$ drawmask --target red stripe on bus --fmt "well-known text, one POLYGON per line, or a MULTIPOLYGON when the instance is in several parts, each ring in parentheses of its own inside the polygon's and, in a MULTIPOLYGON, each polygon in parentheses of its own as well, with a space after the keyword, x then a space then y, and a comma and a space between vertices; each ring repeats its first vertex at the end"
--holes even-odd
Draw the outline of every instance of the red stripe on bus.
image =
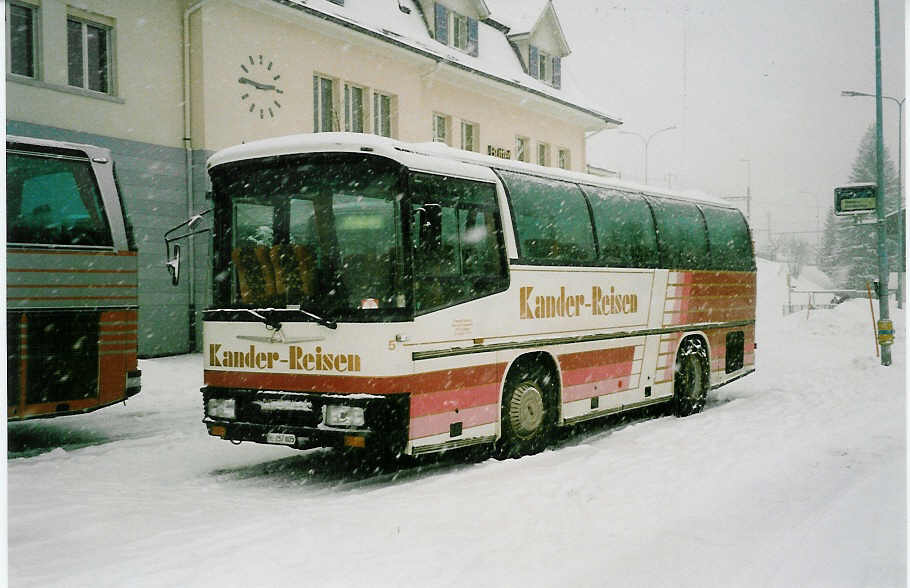
POLYGON ((599 366, 595 366, 585 369, 567 371, 563 371, 563 386, 572 386, 589 383, 595 383, 615 378, 629 377, 632 373, 634 362, 630 361, 628 362, 599 366))
POLYGON ((414 418, 410 419, 409 438, 412 440, 445 433, 449 433, 451 422, 461 422, 463 429, 494 423, 498 420, 500 412, 498 401, 497 403, 466 409, 455 415, 448 413, 414 418))
POLYGON ((115 345, 107 344, 103 343, 99 344, 99 349, 105 351, 113 351, 136 352, 136 345, 134 341, 133 344, 123 345, 115 345))
POLYGON ((268 373, 204 370, 204 380, 206 385, 215 387, 269 389, 295 391, 314 391, 327 393, 350 394, 364 393, 371 394, 397 394, 404 393, 419 394, 442 390, 454 390, 473 386, 480 382, 498 381, 505 364, 491 364, 464 368, 458 368, 425 373, 394 376, 363 376, 268 373))
POLYGON ((475 385, 453 390, 445 390, 411 395, 410 412, 412 417, 416 417, 449 412, 489 404, 499 404, 499 377, 495 382, 479 385, 475 385))
POLYGON ((105 341, 135 341, 137 338, 137 334, 135 331, 131 333, 129 332, 118 331, 110 332, 112 331, 100 330, 101 337, 100 338, 105 341))
POLYGON ((629 390, 635 387, 630 385, 635 378, 637 385, 637 374, 634 376, 628 375, 621 377, 583 383, 578 385, 564 386, 562 400, 565 403, 629 390))
POLYGON ((635 346, 628 346, 618 348, 597 350, 564 354, 558 356, 560 366, 563 371, 591 367, 589 366, 631 362, 634 358, 635 350, 635 346))

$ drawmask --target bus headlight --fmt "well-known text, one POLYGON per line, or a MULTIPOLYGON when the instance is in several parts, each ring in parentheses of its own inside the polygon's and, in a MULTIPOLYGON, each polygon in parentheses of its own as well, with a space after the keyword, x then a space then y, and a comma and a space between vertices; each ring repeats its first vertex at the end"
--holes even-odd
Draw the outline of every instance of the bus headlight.
POLYGON ((325 410, 324 423, 328 426, 355 427, 359 427, 363 426, 365 422, 364 415, 364 409, 361 407, 355 407, 339 405, 326 405, 325 410))
POLYGON ((210 398, 207 403, 206 412, 207 416, 214 418, 227 419, 236 419, 236 400, 232 398, 228 399, 216 398, 210 398))

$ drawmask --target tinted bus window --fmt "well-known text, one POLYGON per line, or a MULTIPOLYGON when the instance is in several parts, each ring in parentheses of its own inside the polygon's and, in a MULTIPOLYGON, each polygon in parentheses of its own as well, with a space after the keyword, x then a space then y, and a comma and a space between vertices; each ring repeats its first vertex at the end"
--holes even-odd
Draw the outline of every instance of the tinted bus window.
POLYGON ((596 256, 593 232, 587 204, 583 194, 577 185, 566 182, 545 179, 503 171, 499 171, 500 176, 508 189, 514 218, 520 258, 524 261, 554 265, 575 265, 593 262, 596 256))
POLYGON ((414 269, 415 310, 419 313, 478 298, 504 290, 508 285, 501 227, 498 217, 495 188, 492 184, 424 174, 413 174, 410 184, 410 235, 414 269))
POLYGON ((584 190, 588 196, 593 210, 596 232, 600 247, 601 263, 611 267, 657 267, 659 260, 655 228, 650 206, 642 195, 601 188, 585 186, 584 190))
POLYGON ((739 271, 750 271, 754 269, 754 262, 750 236, 746 222, 741 213, 737 210, 724 209, 708 206, 701 206, 706 221, 711 252, 712 268, 739 271))
POLYGON ((656 219, 658 240, 662 267, 670 269, 703 269, 710 266, 708 255, 708 245, 703 217, 698 207, 693 203, 654 198, 650 198, 656 219))
POLYGON ((113 241, 97 185, 89 161, 74 158, 7 152, 7 241, 11 243, 100 246, 112 246, 113 241))

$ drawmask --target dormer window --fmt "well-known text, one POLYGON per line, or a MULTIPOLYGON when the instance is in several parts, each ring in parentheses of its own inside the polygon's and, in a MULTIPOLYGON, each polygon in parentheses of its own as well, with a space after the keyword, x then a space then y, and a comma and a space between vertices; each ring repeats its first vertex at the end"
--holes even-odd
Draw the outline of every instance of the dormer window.
POLYGON ((552 56, 533 45, 529 45, 528 63, 529 65, 528 69, 531 76, 540 80, 557 89, 561 87, 561 58, 558 56, 552 56))
POLYGON ((434 15, 435 37, 437 41, 465 52, 473 56, 478 56, 478 20, 457 12, 456 12, 437 2, 434 6, 434 15))
POLYGON ((453 35, 452 44, 455 48, 457 48, 463 51, 467 51, 468 43, 468 21, 466 16, 452 12, 453 35))
POLYGON ((538 57, 538 79, 539 79, 548 83, 552 83, 551 73, 552 69, 548 67, 551 57, 547 54, 541 51, 538 57))

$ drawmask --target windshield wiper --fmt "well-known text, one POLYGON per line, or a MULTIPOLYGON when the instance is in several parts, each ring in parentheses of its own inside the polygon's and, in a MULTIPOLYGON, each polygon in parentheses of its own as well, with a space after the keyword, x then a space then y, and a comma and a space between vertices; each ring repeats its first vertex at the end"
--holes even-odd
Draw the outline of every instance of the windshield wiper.
POLYGON ((287 311, 300 313, 312 319, 317 323, 330 329, 337 329, 337 322, 332 319, 320 316, 307 310, 301 308, 289 309, 272 309, 261 313, 251 309, 240 308, 236 310, 251 314, 265 324, 268 329, 275 331, 281 330, 282 324, 276 315, 278 311, 287 311))
POLYGON ((241 308, 236 310, 249 313, 264 323, 269 330, 279 331, 282 327, 281 322, 276 318, 272 312, 268 312, 264 315, 254 310, 241 308))
POLYGON ((295 310, 315 320, 317 323, 330 329, 337 329, 337 322, 332 319, 320 316, 302 308, 300 308, 295 310))

